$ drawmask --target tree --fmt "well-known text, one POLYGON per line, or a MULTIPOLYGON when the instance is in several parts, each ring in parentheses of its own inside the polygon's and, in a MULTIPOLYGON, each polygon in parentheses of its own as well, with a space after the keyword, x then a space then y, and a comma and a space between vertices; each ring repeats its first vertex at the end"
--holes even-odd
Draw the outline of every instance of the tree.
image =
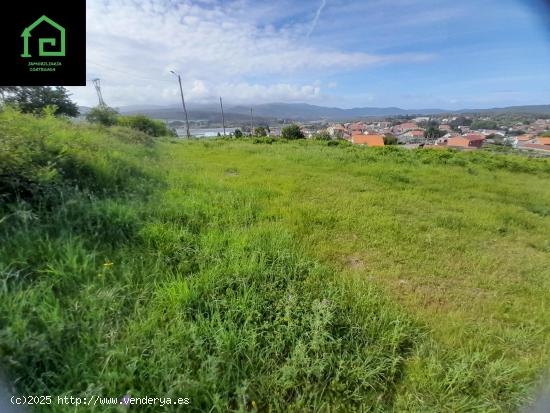
POLYGON ((15 106, 25 113, 32 113, 37 114, 41 113, 46 106, 56 106, 55 115, 65 115, 71 117, 75 117, 79 115, 79 111, 77 105, 70 100, 68 91, 63 87, 58 87, 38 86, 36 87, 26 87, 4 88, 2 94, 7 93, 7 97, 4 98, 5 102, 15 106))
POLYGON ((385 145, 397 145, 398 141, 397 137, 391 134, 385 134, 383 139, 385 145))
POLYGON ((477 130, 484 129, 491 129, 493 130, 498 128, 498 125, 496 121, 492 120, 487 120, 477 119, 473 121, 471 125, 471 129, 477 130))
POLYGON ((9 94, 14 93, 17 89, 17 87, 13 86, 0 86, 0 98, 1 102, 0 103, 3 103, 7 96, 9 96, 9 94))
POLYGON ((455 119, 450 121, 449 124, 453 130, 458 130, 459 128, 457 127, 462 126, 468 126, 472 124, 472 120, 463 116, 460 116, 455 119))
POLYGON ((429 140, 435 140, 445 135, 445 131, 440 130, 437 125, 430 125, 426 130, 424 133, 424 137, 429 140))
POLYGON ((112 126, 118 123, 118 113, 114 108, 98 106, 93 108, 86 114, 86 118, 88 122, 94 123, 98 123, 104 126, 112 126))
POLYGON ((255 128, 254 133, 255 136, 266 137, 267 135, 267 133, 266 129, 262 126, 255 128))
POLYGON ((243 136, 243 134, 241 130, 239 129, 235 129, 234 133, 234 137, 237 138, 242 138, 243 136))
POLYGON ((281 136, 283 139, 294 140, 301 139, 305 139, 305 136, 298 125, 294 124, 282 128, 281 132, 281 136))

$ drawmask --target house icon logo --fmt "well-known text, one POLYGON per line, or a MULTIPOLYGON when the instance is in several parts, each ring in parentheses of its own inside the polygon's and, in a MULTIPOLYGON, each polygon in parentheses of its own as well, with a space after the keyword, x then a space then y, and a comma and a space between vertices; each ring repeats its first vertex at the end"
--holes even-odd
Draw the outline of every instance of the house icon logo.
POLYGON ((40 57, 57 56, 65 56, 65 28, 44 15, 43 15, 29 26, 24 29, 21 35, 23 38, 23 52, 20 56, 24 58, 29 58, 33 56, 29 52, 29 40, 32 36, 31 32, 38 26, 43 23, 46 23, 55 29, 59 32, 59 44, 57 43, 57 39, 49 37, 47 38, 38 38, 38 52, 40 57), (59 46, 58 50, 51 51, 43 49, 46 44, 52 47, 59 46))

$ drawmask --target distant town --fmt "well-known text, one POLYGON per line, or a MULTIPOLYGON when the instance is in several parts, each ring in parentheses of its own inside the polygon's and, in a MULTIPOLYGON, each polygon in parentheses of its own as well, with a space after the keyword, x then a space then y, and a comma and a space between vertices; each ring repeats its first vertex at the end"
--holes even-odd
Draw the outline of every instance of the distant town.
MULTIPOLYGON (((520 149, 550 152, 550 119, 539 119, 515 121, 508 119, 500 121, 492 117, 442 116, 432 117, 423 116, 410 119, 391 119, 383 121, 367 122, 363 121, 348 123, 335 123, 325 128, 331 137, 344 139, 354 144, 372 146, 383 146, 388 143, 402 145, 409 148, 426 147, 447 147, 468 150, 475 150, 489 144, 508 146, 520 149)), ((309 138, 316 133, 310 128, 304 125, 304 131, 309 138)))
MULTIPOLYGON (((376 146, 397 145, 407 148, 454 148, 464 150, 475 150, 485 147, 499 147, 544 153, 550 156, 550 115, 516 113, 490 115, 445 115, 415 116, 407 115, 346 122, 330 122, 326 120, 306 121, 279 119, 275 122, 260 120, 249 122, 232 122, 230 127, 226 128, 225 134, 232 137, 237 129, 245 135, 257 135, 257 129, 267 136, 277 138, 281 136, 281 131, 284 126, 292 123, 298 125, 307 139, 342 139, 356 145, 376 146)), ((223 129, 211 124, 205 129, 206 124, 191 122, 196 129, 192 129, 192 135, 198 137, 214 137, 223 135, 223 129)), ((182 121, 168 122, 178 130, 178 135, 183 135, 182 121)))

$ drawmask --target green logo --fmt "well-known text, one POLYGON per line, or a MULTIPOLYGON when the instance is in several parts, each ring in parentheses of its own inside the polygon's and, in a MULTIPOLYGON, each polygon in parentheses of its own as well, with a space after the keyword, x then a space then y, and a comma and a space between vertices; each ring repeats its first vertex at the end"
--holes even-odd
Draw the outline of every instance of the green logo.
POLYGON ((43 15, 32 24, 23 30, 21 37, 23 37, 24 43, 24 52, 20 56, 26 58, 33 57, 29 54, 28 49, 29 37, 32 37, 31 32, 34 28, 43 22, 47 23, 58 30, 60 33, 60 51, 48 51, 44 50, 44 45, 48 44, 52 46, 56 46, 56 38, 39 38, 39 56, 65 56, 65 30, 63 27, 47 17, 48 16, 43 15))

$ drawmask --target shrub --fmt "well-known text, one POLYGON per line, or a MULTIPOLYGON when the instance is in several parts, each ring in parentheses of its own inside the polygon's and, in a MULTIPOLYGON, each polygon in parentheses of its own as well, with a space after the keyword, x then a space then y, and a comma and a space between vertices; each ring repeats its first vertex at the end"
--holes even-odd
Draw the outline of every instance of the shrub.
POLYGON ((390 134, 386 134, 384 137, 384 144, 387 145, 397 145, 398 141, 396 136, 390 134))
POLYGON ((86 120, 91 123, 96 123, 100 124, 104 126, 112 126, 117 123, 118 113, 115 109, 108 107, 103 107, 100 106, 92 108, 86 115, 86 120))
POLYGON ((263 137, 267 136, 267 129, 261 126, 256 128, 255 127, 254 134, 256 136, 263 137))
POLYGON ((123 126, 129 127, 143 132, 149 135, 154 137, 165 136, 175 136, 174 132, 162 121, 152 119, 144 115, 133 115, 131 116, 119 116, 117 120, 117 124, 123 126))
POLYGON ((281 135, 283 139, 294 140, 301 139, 305 139, 305 136, 298 125, 294 124, 282 128, 281 135))
POLYGON ((259 138, 254 138, 253 143, 256 144, 271 144, 276 141, 275 140, 274 138, 263 137, 259 138))
POLYGON ((332 140, 332 136, 326 131, 320 131, 320 132, 315 135, 314 134, 314 139, 317 140, 326 141, 330 141, 332 140))

